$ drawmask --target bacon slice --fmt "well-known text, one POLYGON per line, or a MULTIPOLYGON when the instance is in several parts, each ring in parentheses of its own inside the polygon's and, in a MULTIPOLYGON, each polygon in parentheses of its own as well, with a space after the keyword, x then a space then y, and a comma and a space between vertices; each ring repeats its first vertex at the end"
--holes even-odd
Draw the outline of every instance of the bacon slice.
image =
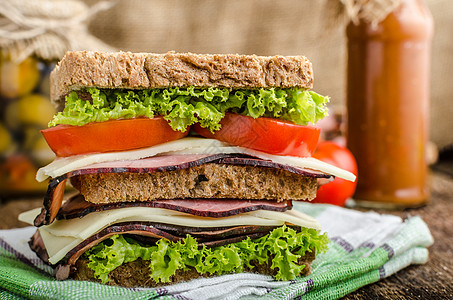
POLYGON ((256 158, 251 157, 241 154, 216 154, 212 155, 200 154, 194 154, 192 155, 177 155, 152 157, 138 160, 109 162, 96 164, 79 169, 58 177, 50 181, 47 193, 44 199, 44 206, 40 215, 35 219, 34 224, 37 227, 50 224, 54 221, 55 217, 61 206, 61 202, 63 197, 63 193, 56 193, 55 190, 65 180, 76 175, 103 173, 147 173, 173 171, 192 167, 208 163, 228 164, 237 165, 266 167, 285 170, 298 175, 317 178, 321 181, 332 178, 332 176, 324 173, 294 167, 256 158))

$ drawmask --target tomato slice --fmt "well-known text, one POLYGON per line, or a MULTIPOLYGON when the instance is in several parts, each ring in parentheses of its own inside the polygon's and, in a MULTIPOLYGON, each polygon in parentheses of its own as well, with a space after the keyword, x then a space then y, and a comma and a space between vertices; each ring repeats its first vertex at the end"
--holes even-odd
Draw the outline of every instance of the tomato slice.
POLYGON ((74 155, 89 153, 97 153, 129 150, 152 146, 184 137, 188 134, 188 130, 183 133, 178 131, 174 131, 163 117, 147 118, 124 119, 90 123, 83 126, 60 125, 47 129, 41 131, 49 146, 57 156, 64 157, 74 155))
POLYGON ((261 117, 255 119, 251 117, 231 113, 227 113, 220 123, 222 127, 220 130, 213 133, 197 124, 193 125, 192 129, 201 136, 208 138, 212 138, 235 145, 244 147, 276 155, 283 155, 305 157, 311 156, 316 148, 320 133, 320 128, 313 126, 303 126, 277 119, 261 117))

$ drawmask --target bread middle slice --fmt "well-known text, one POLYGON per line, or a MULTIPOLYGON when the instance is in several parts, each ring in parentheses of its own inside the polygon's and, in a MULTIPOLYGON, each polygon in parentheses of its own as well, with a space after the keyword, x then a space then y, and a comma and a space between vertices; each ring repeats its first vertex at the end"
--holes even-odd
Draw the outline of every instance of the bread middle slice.
POLYGON ((282 201, 287 200, 311 200, 315 198, 318 186, 316 178, 304 176, 280 169, 256 166, 229 165, 212 163, 202 165, 174 171, 146 173, 104 173, 80 175, 71 178, 71 183, 84 197, 86 201, 94 203, 112 203, 128 201, 150 201, 158 199, 211 198, 222 199, 248 199, 253 200, 262 199, 282 201))

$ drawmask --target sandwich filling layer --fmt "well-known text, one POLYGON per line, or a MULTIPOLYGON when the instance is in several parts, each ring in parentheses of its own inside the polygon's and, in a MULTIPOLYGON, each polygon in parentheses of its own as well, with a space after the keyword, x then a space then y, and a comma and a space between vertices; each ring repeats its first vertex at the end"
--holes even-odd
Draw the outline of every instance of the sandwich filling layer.
MULTIPOLYGON (((82 259, 94 273, 94 277, 104 283, 109 282, 109 273, 126 263, 140 259, 148 261, 150 278, 156 283, 173 281, 171 277, 175 275, 177 270, 185 271, 189 268, 194 268, 200 276, 228 273, 253 269, 257 267, 267 269, 266 273, 275 275, 278 280, 289 280, 299 274, 307 266, 299 264, 307 253, 319 253, 325 250, 328 241, 326 236, 319 233, 319 224, 313 219, 297 211, 278 212, 261 210, 225 218, 199 218, 174 211, 156 209, 130 208, 98 213, 92 213, 79 219, 56 221, 51 225, 41 227, 31 242, 32 248, 45 260, 53 264, 58 263, 57 271, 68 267, 67 276, 77 268, 78 260, 82 259)), ((21 216, 24 221, 32 219, 32 212, 21 216)))
POLYGON ((104 89, 90 88, 80 91, 73 91, 66 98, 64 110, 56 114, 48 126, 54 126, 61 124, 80 126, 93 122, 142 117, 152 118, 156 116, 163 116, 169 123, 173 130, 185 132, 189 126, 197 123, 213 132, 221 128, 220 122, 227 111, 255 118, 262 117, 270 117, 293 122, 295 124, 302 125, 313 124, 327 115, 326 103, 329 99, 312 91, 294 88, 288 89, 262 88, 256 89, 231 90, 224 88, 197 88, 192 86, 187 88, 176 87, 163 89, 139 90, 104 89))
POLYGON ((219 275, 247 271, 253 271, 260 267, 268 271, 263 274, 273 274, 277 280, 288 280, 300 274, 306 266, 308 272, 310 267, 300 263, 312 253, 322 253, 326 248, 327 236, 319 234, 316 230, 302 228, 295 230, 287 226, 282 226, 274 229, 267 234, 259 238, 252 239, 248 237, 241 241, 223 246, 213 247, 200 246, 190 235, 178 242, 173 242, 163 239, 159 240, 155 245, 142 245, 132 238, 124 238, 120 236, 114 236, 86 252, 82 257, 89 261, 87 265, 94 273, 94 277, 105 283, 109 281, 109 274, 118 267, 124 264, 137 259, 148 260, 150 277, 157 283, 162 282, 171 282, 177 271, 187 270, 191 268, 195 269, 199 275, 219 275), (130 250, 123 255, 115 256, 115 260, 110 260, 107 265, 104 260, 121 248, 130 250))
MULTIPOLYGON (((94 235, 116 224, 121 224, 127 222, 137 223, 148 222, 174 225, 189 228, 204 228, 204 231, 208 231, 237 226, 282 226, 286 224, 299 228, 310 233, 308 237, 305 237, 301 240, 295 239, 296 232, 290 231, 290 235, 283 240, 298 249, 310 241, 310 236, 318 236, 320 227, 318 221, 298 211, 290 210, 285 212, 261 210, 253 211, 227 217, 211 218, 197 216, 172 210, 148 207, 130 207, 98 212, 94 212, 80 218, 68 220, 58 220, 49 225, 40 227, 39 232, 48 256, 48 263, 55 264, 65 258, 68 259, 67 254, 94 235)), ((40 209, 21 214, 20 220, 31 223, 40 209)), ((105 236, 101 236, 95 241, 99 242, 112 231, 106 231, 105 236)), ((160 238, 164 236, 157 236, 165 244, 168 237, 160 238)), ((96 245, 92 242, 90 248, 96 245)), ((141 230, 146 233, 150 230, 141 230)), ((83 253, 88 249, 84 248, 83 253)))
POLYGON ((321 172, 348 180, 355 181, 355 175, 344 170, 311 157, 298 157, 274 155, 265 153, 242 147, 232 146, 217 140, 195 137, 188 137, 181 139, 169 142, 146 148, 134 150, 108 153, 97 153, 85 155, 76 155, 68 157, 58 157, 51 163, 46 166, 39 169, 36 176, 37 181, 44 181, 49 177, 56 178, 65 174, 73 172, 77 170, 84 169, 92 165, 101 163, 137 160, 150 157, 182 155, 193 154, 243 154, 286 166, 293 168, 305 169, 321 172))

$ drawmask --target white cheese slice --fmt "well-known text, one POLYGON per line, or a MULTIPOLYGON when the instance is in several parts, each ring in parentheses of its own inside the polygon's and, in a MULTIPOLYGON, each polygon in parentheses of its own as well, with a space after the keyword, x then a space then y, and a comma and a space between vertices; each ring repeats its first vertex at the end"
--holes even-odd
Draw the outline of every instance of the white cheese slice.
POLYGON ((232 146, 214 139, 210 139, 193 137, 188 137, 181 139, 150 147, 137 150, 118 152, 81 155, 56 158, 53 162, 46 166, 39 169, 35 178, 40 182, 50 177, 54 178, 75 170, 83 168, 96 163, 126 160, 132 160, 161 155, 190 154, 198 154, 237 153, 246 154, 263 159, 272 161, 276 163, 323 172, 350 181, 354 181, 356 176, 349 172, 311 157, 304 157, 284 156, 274 155, 241 147, 232 146))
POLYGON ((80 169, 92 164, 105 162, 127 160, 132 160, 155 156, 167 152, 177 151, 195 148, 208 148, 212 146, 219 147, 224 144, 218 140, 190 137, 176 140, 150 147, 136 150, 116 152, 90 154, 70 156, 68 157, 58 157, 52 162, 46 166, 39 169, 35 178, 40 182, 44 181, 49 177, 54 178, 62 175, 77 169, 80 169))
POLYGON ((104 228, 115 223, 136 221, 139 222, 155 222, 172 224, 181 226, 196 227, 219 227, 228 226, 251 225, 276 226, 283 225, 285 222, 300 226, 318 229, 320 229, 319 223, 314 219, 308 216, 301 217, 297 217, 286 212, 269 212, 261 210, 254 211, 233 216, 218 218, 202 217, 161 208, 145 207, 131 207, 91 213, 81 218, 66 220, 58 220, 49 225, 41 227, 47 231, 57 236, 73 236, 85 239, 104 228))
POLYGON ((83 242, 83 239, 78 238, 70 236, 56 236, 49 232, 40 228, 40 234, 46 248, 46 250, 49 256, 49 261, 51 264, 55 264, 63 258, 67 253, 73 249, 78 245, 83 242))
POLYGON ((36 217, 36 216, 40 214, 41 210, 41 208, 36 208, 22 213, 18 215, 18 220, 31 225, 34 225, 34 220, 36 217))
MULTIPOLYGON (((86 239, 107 227, 118 223, 127 222, 155 222, 192 227, 220 227, 250 225, 273 226, 280 226, 284 224, 290 224, 319 230, 320 226, 319 222, 309 216, 299 212, 295 215, 291 211, 281 212, 259 210, 228 217, 216 218, 201 217, 175 211, 160 208, 144 207, 130 207, 91 213, 81 218, 66 220, 56 220, 52 224, 40 227, 39 230, 49 255, 49 260, 53 265, 60 260, 72 249, 86 239)), ((35 217, 39 214, 40 210, 37 209, 21 214, 20 218, 28 223, 32 224, 35 217)))
MULTIPOLYGON (((297 213, 299 214, 293 214, 291 210, 283 212, 276 211, 262 210, 258 210, 254 212, 254 216, 261 218, 272 220, 279 219, 284 219, 286 223, 291 223, 296 225, 303 224, 312 224, 312 223, 314 219, 311 217, 307 215, 300 212, 297 213)), ((309 226, 302 226, 304 227, 313 228, 315 227, 309 226)), ((314 228, 317 229, 321 229, 319 228, 314 228)))

